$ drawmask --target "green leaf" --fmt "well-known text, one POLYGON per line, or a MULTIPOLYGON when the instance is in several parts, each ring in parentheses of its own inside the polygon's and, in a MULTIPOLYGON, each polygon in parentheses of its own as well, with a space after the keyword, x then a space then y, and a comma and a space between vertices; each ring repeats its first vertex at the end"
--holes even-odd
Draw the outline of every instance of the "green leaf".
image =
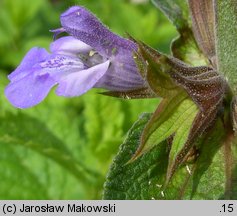
POLYGON ((168 163, 168 154, 169 144, 165 141, 155 147, 132 163, 127 164, 127 161, 136 150, 140 136, 144 128, 151 116, 150 114, 143 114, 130 130, 124 143, 120 146, 120 150, 114 160, 107 177, 104 187, 103 199, 188 199, 220 199, 224 193, 225 170, 224 163, 224 159, 221 144, 223 140, 223 127, 221 122, 219 120, 216 127, 211 130, 209 134, 202 139, 197 146, 198 150, 198 159, 190 162, 179 168, 169 184, 164 188, 168 163), (187 169, 187 165, 191 171, 191 176, 187 169))
POLYGON ((27 167, 22 159, 16 151, 16 149, 9 145, 0 145, 0 149, 1 153, 0 158, 0 170, 1 176, 0 195, 1 199, 51 199, 45 186, 35 174, 32 170, 27 167))
POLYGON ((152 193, 158 193, 151 188, 149 182, 151 178, 157 178, 157 176, 161 177, 165 172, 166 166, 167 164, 165 158, 167 158, 167 153, 165 150, 165 145, 160 145, 151 151, 144 155, 139 158, 134 162, 126 165, 127 162, 132 156, 137 149, 141 133, 145 125, 149 119, 151 115, 149 114, 143 114, 139 119, 132 127, 128 133, 127 137, 124 142, 120 147, 119 153, 118 153, 113 162, 107 177, 104 187, 104 192, 103 199, 152 199, 152 193))
MULTIPOLYGON (((172 122, 173 126, 177 124, 177 126, 174 137, 172 143, 171 149, 169 155, 169 164, 167 172, 167 182, 169 179, 172 175, 174 171, 173 169, 177 166, 177 159, 179 155, 180 157, 180 152, 187 147, 187 143, 190 136, 192 132, 192 128, 194 120, 197 115, 199 111, 196 105, 192 100, 188 99, 184 101, 183 101, 181 105, 180 106, 180 112, 178 109, 175 114, 179 114, 179 117, 172 122)), ((184 158, 182 158, 179 163, 181 163, 183 159, 184 158)))
MULTIPOLYGON (((237 187, 236 183, 237 179, 237 163, 236 165, 237 157, 237 146, 236 137, 235 139, 231 146, 231 152, 233 161, 230 162, 232 162, 231 167, 231 175, 229 181, 229 191, 227 191, 226 195, 228 195, 227 199, 231 199, 236 200, 237 198, 237 187)), ((225 155, 228 156, 230 155, 225 155)))
POLYGON ((3 122, 15 122, 15 124, 6 124, 0 126, 0 142, 5 145, 21 145, 21 146, 32 150, 49 158, 54 161, 58 163, 73 175, 80 181, 85 181, 90 182, 90 175, 96 175, 96 173, 91 172, 82 164, 73 158, 73 156, 64 144, 54 136, 48 130, 46 126, 37 120, 26 115, 20 113, 16 115, 8 114, 4 114, 7 116, 1 118, 3 122), (41 134, 41 136, 36 136, 36 134, 41 134), (9 132, 5 131, 7 126, 8 131, 9 132), (34 130, 31 129, 34 128, 34 130), (86 175, 89 174, 89 176, 86 175))
POLYGON ((188 26, 189 15, 188 10, 188 6, 186 2, 187 1, 179 0, 152 0, 153 4, 159 8, 170 20, 176 27, 178 30, 182 29, 187 26, 188 26))
MULTIPOLYGON (((123 112, 123 108, 121 102, 115 98, 104 97, 93 92, 92 94, 88 94, 83 98, 85 106, 83 113, 85 120, 85 130, 87 150, 86 155, 89 159, 88 161, 89 163, 92 157, 88 157, 88 155, 92 154, 96 160, 94 166, 99 168, 104 175, 107 171, 108 167, 111 162, 113 156, 117 151, 119 146, 122 141, 122 136, 124 133, 124 124, 126 124, 129 119, 125 119, 126 111, 123 112), (110 113, 110 115, 107 114, 110 113)), ((87 157, 83 160, 87 161, 87 157)))
POLYGON ((216 12, 216 25, 215 23, 216 37, 217 61, 218 71, 223 74, 224 77, 230 86, 231 89, 236 95, 237 91, 237 77, 236 73, 237 63, 236 59, 237 53, 237 45, 236 40, 237 30, 236 26, 237 26, 237 1, 227 0, 224 1, 220 0, 214 0, 216 12))
POLYGON ((36 0, 33 2, 31 2, 27 0, 3 0, 2 6, 6 8, 4 9, 10 12, 10 16, 14 23, 17 28, 19 28, 23 26, 24 24, 25 23, 31 19, 42 6, 44 3, 45 5, 45 0, 36 0))
MULTIPOLYGON (((47 189, 47 178, 54 179, 53 173, 57 170, 61 170, 58 174, 58 184, 56 184, 58 188, 62 181, 83 182, 84 187, 88 188, 98 183, 94 180, 96 176, 99 177, 99 175, 86 167, 83 163, 75 159, 63 142, 61 141, 49 131, 46 125, 36 119, 21 113, 15 114, 6 113, 0 117, 5 124, 1 124, 0 129, 1 129, 0 136, 0 148, 2 153, 6 155, 9 148, 14 150, 19 158, 17 163, 15 165, 16 169, 20 170, 26 174, 26 184, 33 184, 25 193, 12 195, 12 199, 14 198, 21 199, 25 198, 32 199, 33 195, 32 187, 37 187, 36 183, 43 186, 38 188, 38 194, 43 194, 39 197, 44 199, 48 196, 48 198, 60 198, 57 193, 50 193, 47 189), (52 170, 48 171, 45 169, 46 163, 56 170, 52 170), (36 165, 35 161, 37 157, 41 164, 36 165), (20 157, 27 157, 27 160, 24 160, 20 157), (39 166, 42 167, 38 170, 35 168, 39 166), (38 181, 34 182, 33 178, 38 179, 38 181), (49 195, 43 197, 45 193, 49 195), (29 197, 25 196, 28 192, 29 197), (19 168, 23 166, 26 168, 19 168), (33 165, 34 169, 31 169, 33 165), (65 176, 63 177, 63 172, 65 176)), ((17 173, 12 172, 11 177, 13 181, 17 181, 17 173)), ((9 165, 8 162, 3 159, 1 162, 9 165)), ((3 196, 11 196, 10 194, 0 194, 3 196)), ((4 182, 9 186, 7 188, 12 185, 8 182, 4 182)), ((1 172, 1 175, 5 175, 6 170, 5 172, 1 172)), ((8 170, 12 170, 10 166, 8 170)), ((61 192, 63 192, 62 188, 61 192)))
POLYGON ((182 0, 152 0, 153 3, 167 16, 176 27, 179 33, 179 37, 174 40, 171 46, 172 54, 175 57, 191 65, 195 66, 204 65, 208 64, 208 62, 204 55, 201 52, 195 40, 192 30, 191 23, 190 24, 188 5, 186 1, 182 0))
POLYGON ((226 180, 224 163, 225 164, 223 153, 223 147, 222 147, 225 134, 222 123, 219 119, 217 123, 210 133, 201 138, 197 144, 199 150, 198 151, 199 155, 193 167, 193 173, 192 188, 191 197, 195 199, 201 199, 201 194, 198 194, 203 191, 197 188, 204 188, 204 190, 208 189, 205 195, 211 199, 215 199, 213 195, 214 193, 210 187, 210 189, 205 186, 209 182, 213 182, 212 188, 216 188, 213 190, 217 190, 218 187, 220 187, 220 191, 225 189, 224 184, 226 180), (223 173, 223 176, 219 176, 218 180, 218 173, 223 173), (208 178, 212 178, 213 179, 208 181, 208 178))
MULTIPOLYGON (((144 130, 141 139, 141 143, 137 152, 136 157, 141 154, 149 150, 172 135, 176 133, 177 138, 185 131, 189 131, 195 116, 197 115, 198 109, 196 105, 188 98, 186 94, 181 95, 176 95, 170 99, 166 99, 162 100, 158 108, 149 121, 144 130), (186 125, 189 127, 184 129, 184 131, 180 130, 183 126, 185 126, 187 122, 190 122, 186 125), (194 114, 194 117, 190 117, 193 116, 194 114), (186 117, 189 116, 189 118, 186 117)), ((182 141, 185 143, 185 139, 182 141)))

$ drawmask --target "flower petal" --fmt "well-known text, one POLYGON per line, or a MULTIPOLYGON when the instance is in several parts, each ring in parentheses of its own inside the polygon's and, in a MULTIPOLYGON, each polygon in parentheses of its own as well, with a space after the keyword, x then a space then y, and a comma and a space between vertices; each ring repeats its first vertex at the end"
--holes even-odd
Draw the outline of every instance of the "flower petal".
POLYGON ((71 73, 65 76, 59 81, 59 85, 57 89, 56 88, 56 93, 61 96, 69 97, 78 96, 83 94, 93 87, 104 74, 105 74, 109 67, 110 61, 107 61, 103 63, 95 66, 88 69, 79 71, 80 72, 71 73))
MULTIPOLYGON (((31 67, 23 66, 17 73, 5 90, 5 94, 9 101, 15 106, 19 108, 26 108, 31 107, 41 102, 45 98, 52 87, 57 84, 59 80, 71 73, 77 72, 84 69, 84 65, 78 58, 74 58, 69 56, 52 54, 48 56, 48 58, 43 60, 45 61, 38 62, 31 67)), ((27 60, 30 60, 32 56, 31 55, 29 59, 27 56, 27 60)), ((34 59, 31 60, 34 61, 34 59)))
POLYGON ((15 107, 22 108, 28 108, 33 106, 39 103, 46 97, 50 90, 56 83, 48 74, 45 74, 41 76, 29 74, 21 79, 10 83, 6 88, 5 90, 5 94, 7 98, 15 107))
POLYGON ((51 43, 50 47, 50 51, 53 53, 71 55, 75 55, 79 53, 84 53, 88 52, 93 49, 88 45, 77 39, 71 36, 67 36, 58 39, 52 43, 51 43))
POLYGON ((136 89, 140 89, 146 87, 145 81, 143 79, 139 73, 138 75, 138 70, 133 58, 130 56, 125 54, 124 56, 120 55, 116 56, 111 62, 111 66, 110 67, 106 73, 99 81, 96 85, 95 87, 102 88, 104 88, 111 91, 118 91, 123 92, 132 90, 136 89))
POLYGON ((79 58, 77 58, 70 56, 58 54, 52 54, 44 61, 37 65, 37 68, 39 68, 39 75, 48 74, 49 74, 56 80, 60 79, 61 77, 74 72, 77 72, 84 69, 85 66, 79 58))
POLYGON ((129 50, 131 51, 136 49, 135 43, 129 40, 123 38, 113 33, 106 28, 94 15, 84 8, 79 6, 75 6, 70 8, 65 12, 61 16, 61 23, 63 28, 66 32, 94 48, 95 50, 104 56, 110 57, 110 56, 118 53, 122 50, 129 50))
POLYGON ((8 77, 11 81, 15 81, 20 79, 27 75, 28 75, 32 68, 33 67, 38 63, 45 60, 50 54, 44 49, 42 48, 34 47, 28 52, 24 58, 21 63, 16 69, 16 70, 11 73, 8 77))

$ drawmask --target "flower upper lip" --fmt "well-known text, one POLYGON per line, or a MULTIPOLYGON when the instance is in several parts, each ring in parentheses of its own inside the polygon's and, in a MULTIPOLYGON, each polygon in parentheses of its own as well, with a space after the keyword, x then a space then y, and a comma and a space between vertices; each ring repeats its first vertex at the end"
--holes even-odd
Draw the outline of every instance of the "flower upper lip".
POLYGON ((62 17, 72 14, 70 13, 77 13, 77 15, 79 15, 78 12, 80 12, 80 8, 82 7, 74 6, 72 8, 71 6, 68 10, 61 14, 61 18, 62 17))

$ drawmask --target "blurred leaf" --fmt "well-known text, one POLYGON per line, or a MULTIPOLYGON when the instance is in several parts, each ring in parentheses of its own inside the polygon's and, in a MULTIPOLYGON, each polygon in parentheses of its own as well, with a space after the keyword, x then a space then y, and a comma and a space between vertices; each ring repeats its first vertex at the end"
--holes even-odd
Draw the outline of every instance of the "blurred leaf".
POLYGON ((180 0, 176 1, 172 0, 152 0, 153 3, 167 16, 176 27, 179 33, 179 37, 174 40, 173 41, 171 48, 173 56, 193 66, 205 65, 209 62, 205 59, 205 56, 201 53, 193 35, 191 24, 189 20, 189 16, 188 5, 186 1, 180 0))
POLYGON ((53 38, 43 37, 35 37, 35 38, 30 40, 25 43, 23 48, 22 48, 25 53, 33 47, 47 47, 47 50, 50 43, 51 42, 53 41, 53 38))
POLYGON ((87 147, 97 160, 97 161, 94 165, 105 174, 113 156, 117 151, 119 145, 122 141, 122 136, 124 133, 123 128, 123 124, 126 124, 126 119, 124 119, 125 115, 122 110, 122 106, 121 102, 115 99, 104 97, 100 95, 93 93, 95 94, 90 94, 84 97, 85 108, 83 114, 86 120, 85 125, 85 131, 87 143, 87 147))
MULTIPOLYGON (((5 8, 1 7, 0 6, 0 22, 1 26, 0 31, 0 48, 8 45, 12 42, 11 41, 17 33, 17 30, 15 29, 13 21, 10 18, 10 16, 9 11, 3 9, 5 8)), ((1 2, 0 5, 1 6, 1 2)), ((1 49, 0 51, 2 51, 1 49)))
POLYGON ((5 7, 6 10, 9 11, 10 14, 9 18, 14 22, 16 28, 19 28, 23 26, 24 24, 25 23, 33 17, 39 9, 45 2, 44 0, 36 0, 32 1, 26 0, 2 0, 2 7, 5 7))
POLYGON ((1 199, 30 199, 28 198, 35 199, 49 199, 49 196, 47 192, 47 188, 41 183, 37 177, 28 167, 24 165, 24 163, 20 157, 15 153, 15 149, 11 146, 5 145, 0 145, 1 154, 0 157, 0 170, 1 176, 0 195, 1 199))
MULTIPOLYGON (((49 131, 45 125, 41 123, 37 120, 26 115, 20 113, 16 115, 9 114, 5 114, 5 117, 1 116, 1 121, 6 123, 5 124, 0 125, 1 130, 0 135, 0 142, 2 147, 10 145, 15 146, 15 150, 18 144, 26 150, 30 150, 39 154, 55 162, 66 171, 75 178, 79 181, 83 182, 83 185, 87 186, 92 184, 95 179, 97 175, 85 167, 82 163, 77 161, 62 142, 49 131)), ((36 167, 30 167, 29 169, 34 173, 36 167)), ((47 191, 47 187, 45 184, 42 190, 47 191)), ((25 171, 29 173, 26 167, 25 171)), ((57 185, 59 190, 60 186, 57 185)), ((21 171, 24 172, 24 170, 21 171)))
POLYGON ((84 166, 74 159, 72 155, 63 143, 54 136, 48 131, 46 126, 35 119, 19 113, 18 115, 4 114, 7 116, 1 118, 5 124, 0 126, 1 130, 0 135, 0 143, 7 145, 11 144, 14 145, 21 145, 26 148, 28 148, 41 154, 53 160, 58 163, 67 170, 79 180, 84 182, 90 181, 90 174, 94 175, 84 166), (14 122, 14 124, 7 124, 7 122, 14 122), (89 176, 87 176, 87 172, 89 172, 89 176), (42 136, 37 136, 39 134, 42 136))
POLYGON ((52 42, 52 34, 48 32, 50 28, 57 27, 54 23, 56 21, 58 27, 59 21, 59 15, 55 17, 55 7, 53 11, 48 1, 46 0, 38 0, 34 1, 24 0, 2 0, 0 3, 0 27, 1 25, 0 34, 0 54, 1 58, 0 67, 5 69, 10 70, 17 66, 27 51, 32 47, 29 46, 39 46, 48 47, 51 40, 52 42), (50 20, 46 15, 50 13, 50 20))
POLYGON ((189 19, 189 15, 188 8, 186 1, 182 0, 152 0, 153 4, 161 10, 170 20, 176 27, 179 31, 180 30, 188 26, 189 19))

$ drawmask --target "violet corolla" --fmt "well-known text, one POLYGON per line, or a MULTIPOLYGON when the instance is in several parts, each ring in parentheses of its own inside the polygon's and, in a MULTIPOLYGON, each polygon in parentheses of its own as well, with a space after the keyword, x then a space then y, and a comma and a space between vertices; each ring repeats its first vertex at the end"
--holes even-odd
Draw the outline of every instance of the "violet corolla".
POLYGON ((121 92, 144 88, 145 83, 138 70, 133 58, 133 54, 137 49, 137 45, 132 41, 121 37, 111 32, 92 14, 83 7, 75 6, 70 8, 62 14, 60 18, 62 27, 53 31, 57 35, 65 31, 69 36, 62 37, 51 43, 50 48, 50 53, 42 48, 32 48, 26 55, 17 69, 8 76, 10 83, 5 90, 5 94, 8 99, 15 107, 22 108, 26 108, 31 107, 41 102, 47 95, 52 87, 57 85, 56 94, 60 96, 71 97, 78 96, 83 94, 92 88, 104 88, 111 91, 117 91, 121 92))

